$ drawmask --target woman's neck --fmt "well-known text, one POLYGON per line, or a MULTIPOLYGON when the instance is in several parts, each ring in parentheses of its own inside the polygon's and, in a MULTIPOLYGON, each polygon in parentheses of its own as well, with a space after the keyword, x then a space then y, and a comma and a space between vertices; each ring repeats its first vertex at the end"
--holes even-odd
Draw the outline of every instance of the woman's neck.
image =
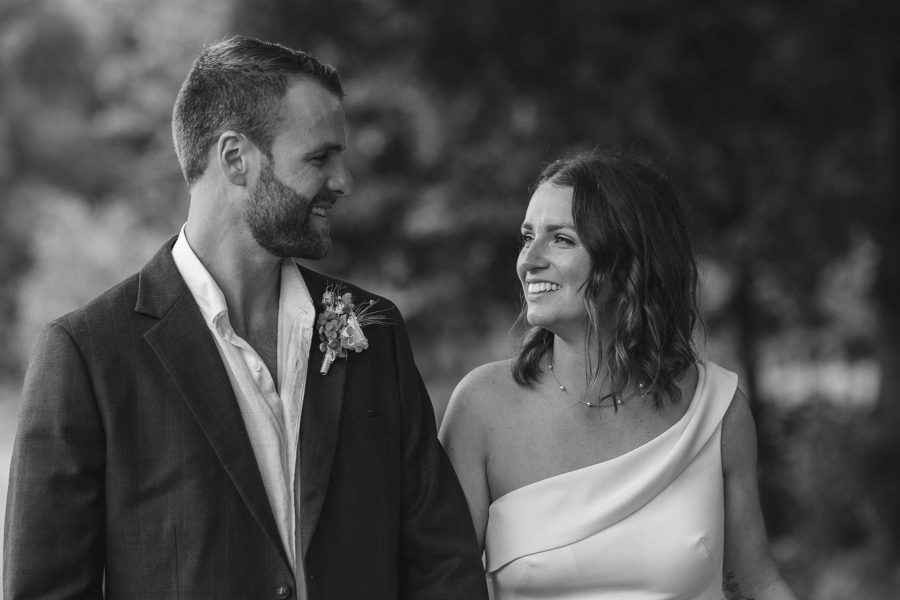
POLYGON ((551 380, 555 376, 554 384, 566 387, 571 394, 577 397, 585 395, 589 387, 594 391, 598 391, 603 384, 605 378, 606 366, 600 363, 600 345, 593 340, 589 342, 586 337, 574 341, 555 335, 551 354, 547 358, 547 369, 552 364, 552 371, 551 380))

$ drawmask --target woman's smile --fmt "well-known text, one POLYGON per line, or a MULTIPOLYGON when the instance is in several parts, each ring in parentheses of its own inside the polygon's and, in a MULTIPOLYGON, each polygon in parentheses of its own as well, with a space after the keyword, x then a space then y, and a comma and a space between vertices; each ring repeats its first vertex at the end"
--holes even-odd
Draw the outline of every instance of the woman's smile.
POLYGON ((559 284, 546 281, 534 281, 526 283, 526 290, 528 294, 535 294, 533 295, 551 293, 557 291, 562 288, 559 284))

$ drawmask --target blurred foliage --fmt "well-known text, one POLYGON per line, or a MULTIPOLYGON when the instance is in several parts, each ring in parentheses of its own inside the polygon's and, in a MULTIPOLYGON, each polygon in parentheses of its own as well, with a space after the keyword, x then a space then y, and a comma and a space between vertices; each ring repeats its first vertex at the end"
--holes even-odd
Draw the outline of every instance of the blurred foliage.
POLYGON ((742 385, 752 396, 760 432, 763 499, 776 555, 798 591, 808 598, 894 598, 900 586, 900 501, 897 428, 900 424, 900 296, 898 141, 900 94, 900 4, 872 0, 626 1, 339 0, 323 3, 294 0, 157 0, 6 0, 0 4, 0 297, 0 371, 9 382, 20 378, 37 327, 131 273, 184 222, 187 196, 170 142, 170 111, 178 86, 202 44, 238 32, 301 47, 338 67, 344 79, 357 192, 338 206, 335 252, 315 266, 394 298, 407 317, 417 357, 440 417, 452 386, 473 366, 510 355, 520 298, 514 272, 518 227, 532 180, 543 164, 569 152, 609 143, 633 148, 654 158, 669 176, 689 215, 703 269, 707 355, 742 372, 742 385))

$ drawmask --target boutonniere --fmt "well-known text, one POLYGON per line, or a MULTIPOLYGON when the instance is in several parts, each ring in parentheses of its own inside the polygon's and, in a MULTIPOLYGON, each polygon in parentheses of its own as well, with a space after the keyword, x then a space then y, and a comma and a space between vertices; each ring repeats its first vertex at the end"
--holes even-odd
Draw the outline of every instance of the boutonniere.
POLYGON ((318 315, 317 326, 321 342, 319 348, 325 355, 319 372, 325 376, 335 358, 347 358, 349 349, 359 353, 368 347, 368 341, 362 330, 366 325, 381 324, 387 322, 384 316, 373 310, 375 299, 355 305, 352 294, 342 293, 339 286, 329 285, 323 295, 321 302, 324 310, 318 315))

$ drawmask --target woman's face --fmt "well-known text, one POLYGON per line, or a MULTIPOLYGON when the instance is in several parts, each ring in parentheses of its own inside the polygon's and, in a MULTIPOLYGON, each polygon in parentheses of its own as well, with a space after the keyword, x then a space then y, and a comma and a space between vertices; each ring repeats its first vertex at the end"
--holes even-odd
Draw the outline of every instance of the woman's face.
POLYGON ((527 308, 526 317, 529 324, 546 329, 566 339, 577 340, 585 335, 587 318, 584 302, 584 285, 591 272, 591 260, 575 229, 572 216, 573 189, 569 187, 558 187, 548 182, 538 187, 531 198, 521 228, 522 246, 517 262, 517 272, 523 288, 527 308))

